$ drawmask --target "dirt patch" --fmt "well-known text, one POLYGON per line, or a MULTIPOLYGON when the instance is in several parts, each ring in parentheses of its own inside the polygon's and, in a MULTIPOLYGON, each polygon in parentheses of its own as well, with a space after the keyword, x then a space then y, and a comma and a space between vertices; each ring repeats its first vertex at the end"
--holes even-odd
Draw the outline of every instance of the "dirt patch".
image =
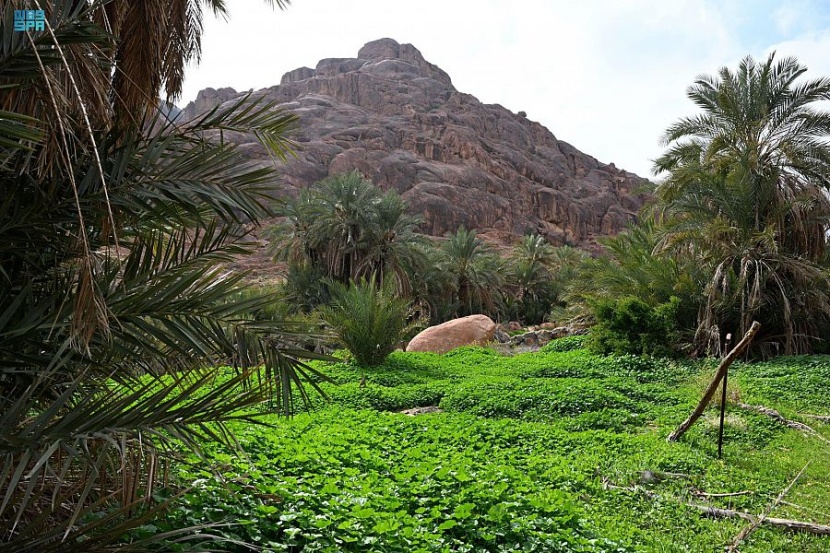
POLYGON ((419 407, 408 409, 403 410, 399 412, 399 413, 411 416, 434 413, 442 413, 444 409, 442 409, 437 406, 427 406, 423 407, 419 407))

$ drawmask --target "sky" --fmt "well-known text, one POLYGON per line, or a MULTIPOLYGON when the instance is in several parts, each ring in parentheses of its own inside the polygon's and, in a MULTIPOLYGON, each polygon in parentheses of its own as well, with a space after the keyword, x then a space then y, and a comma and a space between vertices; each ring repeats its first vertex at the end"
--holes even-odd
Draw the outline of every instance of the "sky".
POLYGON ((270 7, 266 1, 228 1, 228 21, 205 12, 201 63, 188 67, 182 96, 176 103, 184 107, 202 88, 232 87, 239 91, 278 85, 282 74, 302 66, 314 67, 321 58, 355 57, 363 44, 383 37, 414 45, 431 62, 448 72, 456 89, 473 95, 485 103, 498 103, 514 112, 525 111, 528 117, 546 127, 557 137, 602 161, 651 179, 653 160, 664 151, 659 140, 667 127, 679 118, 697 112, 685 92, 699 74, 715 74, 723 65, 734 69, 746 54, 763 61, 774 50, 777 56, 792 55, 809 68, 806 77, 830 76, 830 2, 826 0, 579 0, 501 0, 427 0, 404 2, 397 0, 294 0, 284 11, 270 7))

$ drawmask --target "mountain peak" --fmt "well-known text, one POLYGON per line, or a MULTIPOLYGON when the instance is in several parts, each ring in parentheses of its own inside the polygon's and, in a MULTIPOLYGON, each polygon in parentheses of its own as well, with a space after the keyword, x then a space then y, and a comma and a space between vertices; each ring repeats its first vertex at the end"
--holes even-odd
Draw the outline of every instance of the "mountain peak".
MULTIPOLYGON (((294 137, 301 150, 281 166, 282 179, 273 185, 275 195, 295 195, 297 190, 336 173, 358 170, 383 189, 396 189, 407 202, 411 211, 423 217, 422 231, 438 236, 463 226, 480 230, 506 242, 531 231, 544 235, 553 243, 593 247, 598 236, 616 233, 634 219, 645 198, 635 192, 645 180, 601 162, 558 139, 543 126, 498 105, 483 104, 473 96, 455 90, 448 74, 425 59, 418 49, 387 37, 363 45, 355 58, 326 58, 311 67, 301 67, 285 74, 278 85, 254 93, 277 101, 300 117, 300 128, 294 137)), ((232 89, 206 90, 183 111, 184 119, 238 97, 232 89)), ((237 142, 248 157, 264 164, 274 162, 253 136, 227 132, 224 139, 237 142)))

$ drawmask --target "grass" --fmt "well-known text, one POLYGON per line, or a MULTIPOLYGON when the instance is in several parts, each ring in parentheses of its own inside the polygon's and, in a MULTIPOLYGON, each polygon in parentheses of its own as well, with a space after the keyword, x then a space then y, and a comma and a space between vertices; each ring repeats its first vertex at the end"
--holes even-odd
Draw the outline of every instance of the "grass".
MULTIPOLYGON (((330 401, 319 399, 289 420, 266 415, 267 427, 236 426, 247 460, 207 443, 208 457, 220 465, 221 479, 198 462, 180 467, 180 477, 195 484, 181 508, 156 526, 163 529, 181 524, 226 521, 237 523, 220 531, 225 537, 256 544, 265 551, 643 551, 676 552, 720 551, 745 526, 743 521, 706 519, 683 503, 707 503, 693 493, 751 491, 751 495, 712 499, 708 504, 760 513, 809 460, 808 470, 773 515, 830 525, 830 445, 785 427, 765 417, 729 406, 723 460, 716 459, 717 418, 714 408, 677 443, 667 444, 664 437, 690 413, 713 366, 631 357, 597 357, 583 350, 557 351, 553 348, 506 358, 484 348, 464 348, 445 355, 394 353, 383 366, 366 370, 344 363, 322 367, 336 384, 322 383, 330 401), (410 417, 394 411, 438 404, 444 412, 410 417), (604 482, 649 491, 656 499, 640 491, 605 489, 604 482), (365 370, 367 386, 357 385, 365 370)), ((743 402, 773 407, 792 419, 802 413, 829 414, 830 357, 813 356, 736 366, 730 375, 743 402)), ((810 552, 830 551, 830 539, 760 527, 741 548, 744 553, 773 551, 810 552)), ((803 419, 826 437, 830 437, 826 423, 803 419)), ((228 551, 245 551, 241 545, 223 544, 228 551)))

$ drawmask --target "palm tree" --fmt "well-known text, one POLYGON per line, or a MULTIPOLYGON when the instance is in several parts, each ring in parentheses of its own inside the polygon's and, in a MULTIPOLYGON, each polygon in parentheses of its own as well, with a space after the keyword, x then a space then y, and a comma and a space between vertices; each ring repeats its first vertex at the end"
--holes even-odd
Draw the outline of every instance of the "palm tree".
POLYGON ((468 231, 462 226, 454 233, 449 235, 441 247, 443 256, 437 265, 440 271, 446 274, 451 286, 451 304, 455 306, 455 314, 463 316, 478 313, 494 313, 497 307, 504 279, 502 262, 486 243, 478 237, 475 230, 468 231))
MULTIPOLYGON (((19 551, 82 551, 114 549, 124 534, 170 503, 153 503, 154 489, 174 447, 198 448, 201 441, 218 440, 234 445, 222 422, 235 418, 251 419, 250 408, 276 396, 291 413, 291 388, 314 372, 301 362, 302 330, 273 321, 251 320, 248 314, 271 301, 265 296, 242 295, 242 275, 228 274, 220 264, 245 251, 247 228, 271 214, 263 201, 276 173, 243 162, 234 147, 208 138, 220 128, 255 133, 277 156, 286 153, 286 132, 296 121, 265 103, 244 99, 186 124, 176 126, 147 110, 135 114, 137 125, 117 125, 107 100, 112 92, 108 70, 116 38, 95 23, 111 3, 53 2, 49 31, 35 36, 3 26, 2 85, 0 92, 0 393, 0 461, 6 469, 0 475, 0 549, 19 551), (213 365, 234 362, 239 373, 218 378, 213 365)), ((150 548, 149 540, 139 540, 132 549, 150 548)), ((157 89, 143 90, 155 98, 157 89)), ((205 529, 182 529, 185 534, 205 529)))
POLYGON ((387 278, 394 279, 399 294, 410 295, 412 290, 412 275, 424 269, 424 248, 427 239, 415 232, 420 219, 406 213, 406 205, 395 191, 382 192, 357 171, 329 177, 302 191, 282 212, 287 221, 270 230, 277 258, 289 262, 290 268, 295 274, 319 275, 344 284, 350 281, 377 275, 379 286, 387 278))
POLYGON ((528 324, 538 324, 544 320, 556 298, 558 290, 553 274, 556 251, 541 235, 525 235, 514 248, 509 260, 506 279, 510 284, 510 295, 504 299, 513 306, 510 318, 521 320, 528 324))
POLYGON ((775 59, 774 53, 761 65, 749 56, 741 61, 736 72, 723 67, 716 77, 700 76, 687 94, 704 112, 671 125, 662 139, 669 150, 655 162, 655 173, 668 175, 656 192, 662 214, 667 216, 668 223, 661 247, 685 251, 710 271, 705 304, 699 319, 699 337, 728 332, 744 334, 753 319, 762 320, 765 338, 755 342, 788 353, 809 352, 830 312, 830 297, 825 270, 819 263, 825 252, 830 210, 827 191, 830 186, 830 113, 817 109, 815 102, 830 99, 830 79, 799 80, 807 70, 793 58, 775 59))
POLYGON ((398 295, 411 296, 413 292, 412 275, 423 271, 427 261, 425 249, 430 244, 423 235, 416 232, 420 218, 406 213, 406 204, 396 191, 391 190, 381 195, 375 207, 375 217, 372 225, 365 229, 365 246, 356 268, 357 277, 368 278, 371 274, 376 274, 380 283, 390 278, 394 280, 398 295))

